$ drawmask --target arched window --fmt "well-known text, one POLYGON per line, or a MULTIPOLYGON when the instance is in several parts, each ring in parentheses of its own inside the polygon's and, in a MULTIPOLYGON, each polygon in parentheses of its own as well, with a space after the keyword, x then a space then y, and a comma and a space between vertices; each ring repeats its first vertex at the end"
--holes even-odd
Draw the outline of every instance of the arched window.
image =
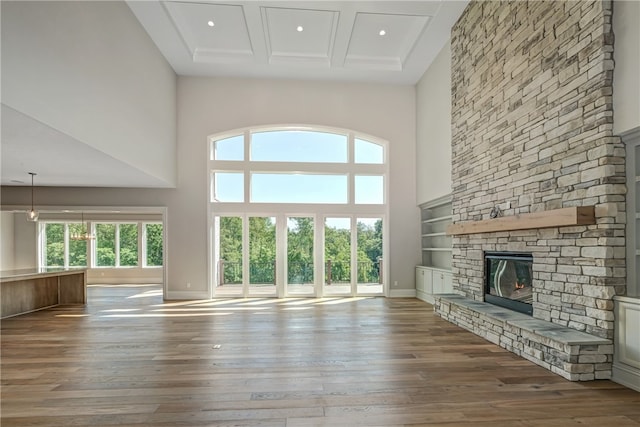
POLYGON ((356 295, 367 294, 380 295, 384 293, 383 227, 388 211, 386 194, 388 170, 386 141, 345 130, 303 126, 280 126, 276 127, 243 129, 209 137, 209 214, 211 230, 210 239, 210 278, 213 295, 256 295, 285 296, 299 293, 302 287, 294 288, 292 282, 300 281, 307 291, 301 293, 315 296, 333 294, 356 295))

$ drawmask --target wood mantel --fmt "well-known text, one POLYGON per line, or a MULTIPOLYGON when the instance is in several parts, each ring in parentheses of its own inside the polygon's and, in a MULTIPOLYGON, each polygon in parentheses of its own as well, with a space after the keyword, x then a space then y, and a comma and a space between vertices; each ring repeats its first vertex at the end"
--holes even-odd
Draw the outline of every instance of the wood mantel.
POLYGON ((457 223, 450 225, 447 229, 447 234, 452 235, 459 235, 494 232, 560 227, 566 226, 589 225, 596 224, 594 206, 585 206, 583 207, 571 207, 539 212, 523 214, 517 214, 512 216, 500 217, 494 219, 457 223))

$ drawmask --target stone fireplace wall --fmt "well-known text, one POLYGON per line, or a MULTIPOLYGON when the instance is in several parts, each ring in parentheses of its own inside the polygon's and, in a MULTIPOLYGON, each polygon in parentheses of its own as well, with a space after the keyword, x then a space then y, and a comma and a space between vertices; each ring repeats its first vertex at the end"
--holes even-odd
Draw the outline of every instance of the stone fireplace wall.
POLYGON ((534 317, 603 338, 613 339, 614 317, 612 296, 625 293, 625 192, 624 145, 613 134, 612 88, 613 62, 612 2, 605 1, 472 1, 452 31, 452 137, 453 223, 488 219, 492 207, 500 205, 505 216, 575 206, 595 206, 597 225, 453 236, 453 262, 454 288, 457 293, 478 301, 484 298, 483 251, 516 251, 533 253, 534 317))

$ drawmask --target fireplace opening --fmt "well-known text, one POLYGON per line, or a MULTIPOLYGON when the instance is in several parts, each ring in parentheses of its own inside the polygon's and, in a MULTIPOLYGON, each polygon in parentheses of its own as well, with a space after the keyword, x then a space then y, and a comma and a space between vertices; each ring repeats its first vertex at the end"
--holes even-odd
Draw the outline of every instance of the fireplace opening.
POLYGON ((485 252, 485 301, 497 305, 530 315, 533 315, 532 299, 533 301, 532 272, 533 259, 532 254, 512 252, 485 252))

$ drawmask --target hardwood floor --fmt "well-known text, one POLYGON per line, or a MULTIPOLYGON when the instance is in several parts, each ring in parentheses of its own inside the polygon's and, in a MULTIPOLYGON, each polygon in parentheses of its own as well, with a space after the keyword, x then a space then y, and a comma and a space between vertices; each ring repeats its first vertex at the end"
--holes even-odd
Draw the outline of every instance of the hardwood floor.
POLYGON ((159 286, 90 287, 87 307, 59 307, 1 321, 1 427, 20 426, 192 426, 494 426, 640 426, 640 394, 610 381, 571 383, 433 315, 431 306, 416 299, 243 299, 163 303, 159 286))

